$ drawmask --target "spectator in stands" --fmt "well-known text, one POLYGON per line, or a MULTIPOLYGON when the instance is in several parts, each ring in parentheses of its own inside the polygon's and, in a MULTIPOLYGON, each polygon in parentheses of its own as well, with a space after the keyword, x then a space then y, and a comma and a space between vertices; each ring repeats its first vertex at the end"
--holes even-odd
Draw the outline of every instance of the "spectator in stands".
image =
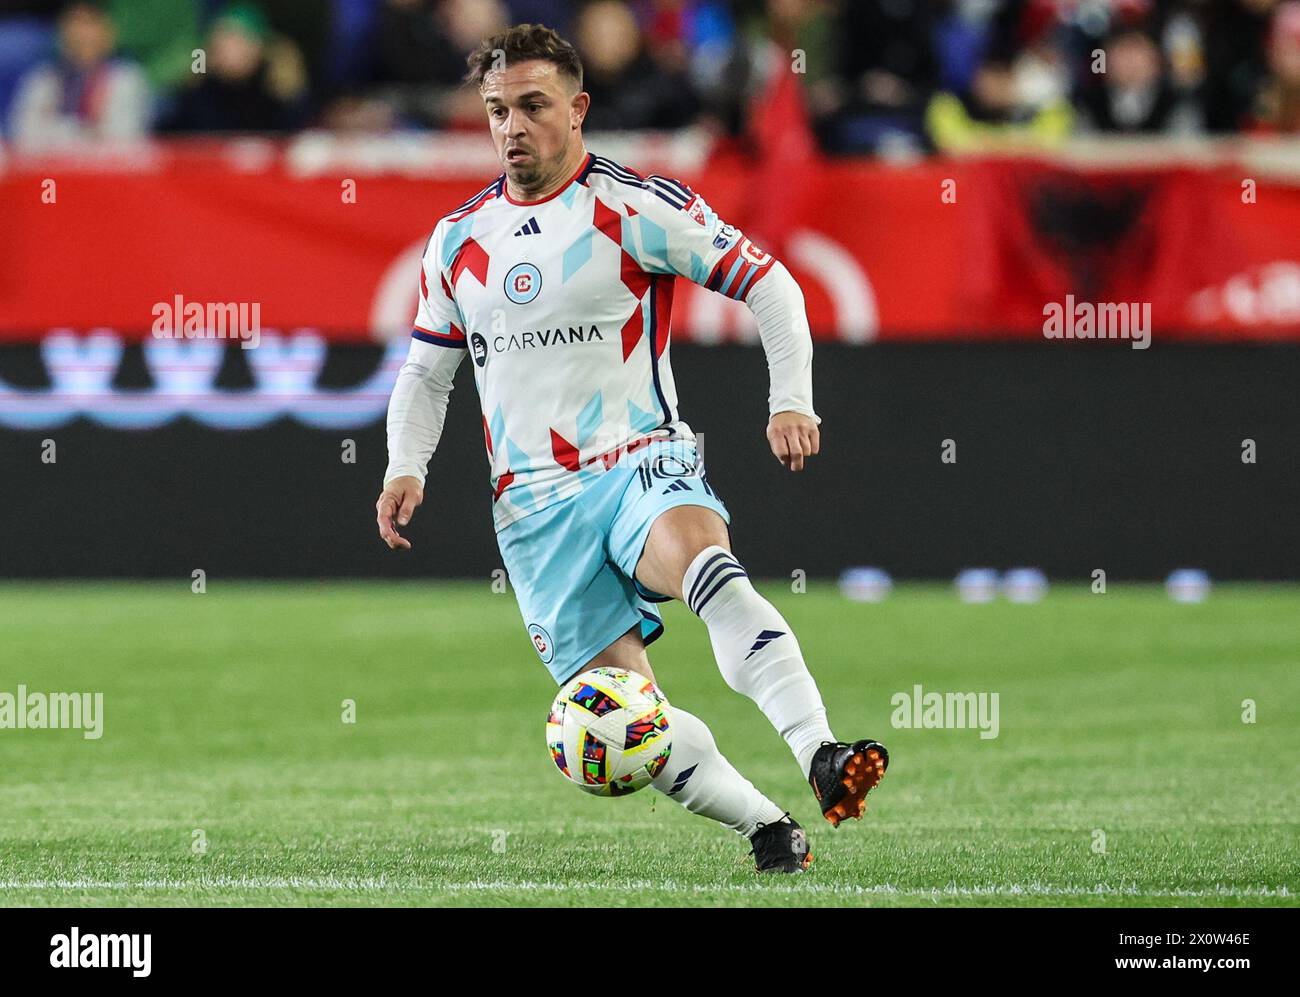
POLYGON ((700 101, 685 70, 685 61, 680 48, 670 43, 649 51, 633 14, 627 5, 617 0, 597 0, 581 11, 575 24, 575 43, 584 64, 584 89, 592 95, 592 104, 584 123, 584 131, 627 129, 677 129, 693 123, 700 109, 700 101))
POLYGON ((766 102, 779 83, 778 74, 788 76, 793 73, 800 86, 800 98, 814 135, 818 138, 818 129, 831 119, 843 99, 844 89, 837 75, 837 10, 827 0, 765 0, 764 16, 747 24, 743 44, 737 45, 731 70, 735 75, 735 85, 742 87, 742 106, 749 118, 747 131, 752 135, 763 126, 752 117, 762 112, 766 102))
POLYGON ((205 71, 195 75, 196 84, 182 94, 168 126, 171 130, 209 132, 280 132, 300 127, 303 119, 307 79, 301 54, 290 40, 272 36, 262 9, 251 3, 235 2, 224 8, 211 27, 207 43, 205 71))
POLYGON ((1277 8, 1269 38, 1268 65, 1271 73, 1259 98, 1256 128, 1257 132, 1295 134, 1300 133, 1300 0, 1288 0, 1277 8))
MULTIPOLYGON (((305 76, 305 94, 299 98, 301 102, 314 107, 317 100, 328 94, 333 84, 330 47, 332 43, 331 33, 339 5, 335 0, 251 0, 259 6, 268 24, 273 59, 279 56, 274 50, 290 42, 300 72, 305 76)), ((215 0, 218 7, 230 0, 215 0)), ((361 44, 366 39, 360 38, 356 41, 361 44)))
POLYGON ((496 0, 385 0, 376 29, 373 81, 376 85, 375 95, 393 104, 401 119, 421 127, 458 126, 482 128, 483 109, 480 97, 463 86, 467 56, 481 41, 508 26, 510 13, 496 0))
POLYGON ((1136 134, 1198 131, 1199 123, 1190 102, 1183 100, 1175 89, 1164 55, 1155 38, 1142 25, 1119 26, 1110 36, 1104 46, 1104 71, 1093 75, 1079 98, 1086 125, 1101 132, 1136 134))
POLYGON ((113 56, 116 40, 114 25, 99 4, 83 1, 70 4, 58 18, 59 60, 32 69, 19 84, 14 100, 11 125, 14 140, 23 145, 45 147, 88 141, 137 139, 148 132, 152 102, 145 76, 136 64, 113 56))
POLYGON ((1036 103, 1019 90, 1012 66, 997 59, 987 59, 975 72, 969 91, 964 94, 945 92, 935 95, 925 115, 934 147, 946 152, 971 152, 1020 147, 1050 147, 1069 138, 1073 123, 1073 113, 1068 102, 1061 97, 1049 97, 1043 104, 1036 103))
POLYGON ((938 81, 933 40, 933 13, 929 0, 860 0, 841 5, 835 25, 836 65, 839 87, 834 99, 817 103, 817 129, 825 149, 839 153, 864 152, 920 151, 924 146, 924 114, 938 81))
MULTIPOLYGON (((717 133, 736 135, 742 133, 746 120, 746 106, 755 85, 755 64, 768 42, 766 27, 758 16, 757 30, 745 31, 738 21, 732 4, 719 0, 695 0, 681 5, 681 16, 677 18, 656 14, 647 32, 653 49, 666 34, 663 24, 672 24, 684 44, 691 83, 701 102, 700 123, 717 133)), ((820 0, 803 0, 805 6, 821 6, 820 0)))

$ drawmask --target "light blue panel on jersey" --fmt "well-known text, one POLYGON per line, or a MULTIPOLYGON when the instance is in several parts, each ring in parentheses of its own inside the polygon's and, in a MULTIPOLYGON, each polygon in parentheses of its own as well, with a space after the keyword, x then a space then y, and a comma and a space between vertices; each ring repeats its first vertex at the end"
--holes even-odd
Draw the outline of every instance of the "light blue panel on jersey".
POLYGON ((516 521, 498 533, 498 544, 530 639, 545 666, 559 685, 580 671, 599 653, 632 628, 639 626, 643 642, 649 644, 663 632, 662 620, 652 604, 667 597, 644 591, 632 578, 652 525, 661 512, 678 505, 701 505, 715 510, 729 524, 729 514, 707 481, 693 441, 665 441, 649 445, 592 479, 584 491, 516 521))
POLYGON ((668 256, 667 233, 664 228, 651 220, 645 214, 638 215, 641 240, 641 245, 645 256, 657 261, 662 261, 655 269, 662 267, 671 268, 668 256))
MULTIPOLYGON (((505 440, 510 468, 522 468, 530 466, 530 459, 526 452, 524 451, 507 436, 505 440)), ((529 487, 521 487, 516 489, 512 499, 520 508, 529 509, 536 505, 537 497, 533 488, 529 487)))
POLYGON ((504 425, 504 419, 502 406, 498 404, 489 422, 489 433, 496 446, 501 446, 501 441, 505 438, 504 425))
POLYGON ((624 214, 621 218, 620 233, 620 245, 643 270, 647 269, 632 234, 632 219, 624 214))
POLYGON ((459 250, 472 231, 475 219, 475 214, 471 213, 449 227, 444 236, 443 243, 442 264, 443 268, 449 268, 459 250))
POLYGON ((629 398, 627 404, 629 416, 629 423, 633 430, 639 433, 645 433, 659 425, 660 419, 656 413, 642 409, 629 398))
POLYGON ((592 243, 595 230, 589 228, 581 235, 565 250, 562 260, 562 283, 566 282, 586 264, 592 258, 592 243))
POLYGON ((706 284, 711 271, 709 270, 704 261, 697 253, 693 252, 690 255, 690 273, 682 276, 687 276, 691 281, 702 285, 706 284))
POLYGON ((599 428, 603 420, 603 408, 601 391, 597 391, 589 402, 579 414, 576 421, 577 435, 576 445, 581 448, 586 445, 592 436, 599 428))

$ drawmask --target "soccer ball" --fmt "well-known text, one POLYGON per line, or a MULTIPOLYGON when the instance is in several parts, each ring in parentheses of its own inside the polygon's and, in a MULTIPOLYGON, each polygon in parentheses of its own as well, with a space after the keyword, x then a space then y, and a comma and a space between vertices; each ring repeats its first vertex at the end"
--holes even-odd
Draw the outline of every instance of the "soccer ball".
POLYGON ((586 792, 603 796, 619 796, 632 793, 648 785, 661 772, 670 754, 672 737, 669 703, 651 680, 623 669, 599 667, 577 675, 560 690, 552 704, 546 727, 547 746, 559 773, 586 792))

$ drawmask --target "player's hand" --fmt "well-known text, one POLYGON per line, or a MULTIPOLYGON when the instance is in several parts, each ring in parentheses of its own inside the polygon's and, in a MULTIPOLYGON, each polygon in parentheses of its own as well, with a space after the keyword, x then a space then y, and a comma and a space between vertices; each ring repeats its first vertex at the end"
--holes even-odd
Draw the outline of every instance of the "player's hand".
POLYGON ((771 416, 766 433, 773 455, 793 472, 803 470, 804 458, 819 453, 820 436, 818 424, 813 418, 796 412, 784 411, 771 416))
POLYGON ((376 504, 379 533, 391 550, 411 549, 411 543, 399 534, 394 525, 394 518, 398 525, 404 526, 409 522, 414 510, 423 502, 423 489, 418 479, 412 476, 396 477, 386 484, 376 504))

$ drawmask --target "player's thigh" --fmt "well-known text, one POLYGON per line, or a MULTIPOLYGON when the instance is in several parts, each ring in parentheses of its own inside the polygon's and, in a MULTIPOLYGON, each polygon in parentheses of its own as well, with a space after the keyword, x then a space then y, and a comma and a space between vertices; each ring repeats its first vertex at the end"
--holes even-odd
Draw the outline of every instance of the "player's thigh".
POLYGON ((682 600, 681 584, 685 573, 700 551, 715 545, 730 551, 729 535, 726 523, 714 509, 697 505, 679 505, 667 509, 655 518, 648 533, 643 552, 636 566, 636 578, 645 588, 682 600))
POLYGON ((715 544, 729 550, 729 512, 707 479, 703 463, 690 441, 654 444, 621 497, 611 534, 611 556, 650 602, 681 597, 681 581, 687 567, 700 551, 715 544))
POLYGON ((604 533, 593 526, 577 504, 579 497, 521 519, 498 533, 499 546, 529 637, 540 658, 557 683, 562 683, 641 624, 643 619, 633 587, 606 558, 604 533))

